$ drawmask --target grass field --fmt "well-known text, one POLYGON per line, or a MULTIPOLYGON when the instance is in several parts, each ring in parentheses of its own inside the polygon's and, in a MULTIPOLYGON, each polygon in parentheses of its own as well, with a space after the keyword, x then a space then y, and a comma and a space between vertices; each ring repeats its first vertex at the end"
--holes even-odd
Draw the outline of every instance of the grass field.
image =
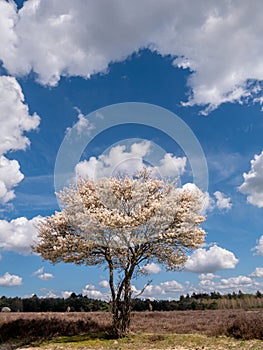
POLYGON ((169 312, 136 312, 132 314, 131 333, 127 338, 119 340, 106 339, 110 324, 110 314, 101 312, 87 313, 0 313, 0 349, 6 350, 31 346, 35 345, 34 349, 53 350, 68 349, 125 349, 129 350, 156 349, 220 349, 242 349, 263 350, 263 309, 253 310, 254 311, 234 310, 175 311, 169 312))
POLYGON ((20 347, 20 350, 82 350, 86 349, 101 350, 160 350, 184 350, 188 349, 195 350, 229 350, 227 349, 235 350, 262 350, 263 341, 257 340, 236 340, 225 337, 209 337, 197 334, 189 335, 170 335, 136 334, 117 341, 111 340, 101 339, 97 337, 95 339, 88 336, 67 337, 61 338, 55 341, 44 343, 40 346, 28 347, 20 347))

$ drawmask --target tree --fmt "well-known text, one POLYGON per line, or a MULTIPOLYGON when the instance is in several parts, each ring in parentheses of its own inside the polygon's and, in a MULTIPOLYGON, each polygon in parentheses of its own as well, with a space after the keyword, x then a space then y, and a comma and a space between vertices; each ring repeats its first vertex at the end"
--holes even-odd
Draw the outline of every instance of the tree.
POLYGON ((125 336, 129 328, 130 323, 131 301, 132 292, 131 281, 140 271, 141 265, 154 261, 164 264, 168 270, 174 270, 182 267, 187 258, 187 254, 191 249, 199 247, 203 243, 205 232, 198 226, 205 218, 200 214, 203 201, 202 192, 193 185, 177 189, 174 182, 164 181, 152 177, 149 171, 145 170, 131 177, 123 176, 101 179, 94 181, 86 179, 78 179, 75 185, 71 185, 60 192, 59 197, 62 204, 62 211, 45 218, 38 227, 40 241, 33 246, 33 250, 38 253, 45 259, 54 263, 61 262, 90 265, 104 265, 109 271, 109 284, 111 295, 111 305, 113 317, 113 334, 116 338, 125 336))

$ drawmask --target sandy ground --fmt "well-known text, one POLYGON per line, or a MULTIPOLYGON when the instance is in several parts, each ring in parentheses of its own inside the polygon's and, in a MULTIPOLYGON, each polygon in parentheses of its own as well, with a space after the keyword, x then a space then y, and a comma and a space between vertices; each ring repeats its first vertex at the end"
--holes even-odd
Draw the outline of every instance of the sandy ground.
MULTIPOLYGON (((60 347, 56 345, 54 348, 54 346, 48 347, 34 347, 20 348, 16 350, 55 350, 53 349, 60 350, 76 350, 76 347, 60 347)), ((188 350, 191 348, 179 347, 175 347, 171 348, 167 348, 166 350, 188 350)), ((139 350, 161 350, 157 348, 151 348, 149 349, 143 348, 139 350)), ((204 350, 207 348, 203 348, 204 347, 200 348, 195 348, 195 350, 199 350, 200 349, 204 350)), ((86 348, 80 348, 82 347, 78 348, 81 350, 81 349, 83 350, 86 348)), ((99 348, 97 349, 99 350, 99 348)), ((119 349, 121 349, 120 347, 119 349)))

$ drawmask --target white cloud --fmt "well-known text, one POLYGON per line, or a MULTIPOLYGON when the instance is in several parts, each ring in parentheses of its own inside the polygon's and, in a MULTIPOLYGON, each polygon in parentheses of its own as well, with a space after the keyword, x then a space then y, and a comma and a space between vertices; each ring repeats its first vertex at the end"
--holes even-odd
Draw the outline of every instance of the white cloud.
POLYGON ((232 277, 225 279, 221 279, 215 282, 210 279, 202 279, 199 283, 196 290, 199 291, 200 289, 204 292, 219 291, 222 293, 228 293, 231 291, 236 291, 236 292, 240 290, 243 292, 248 293, 254 293, 263 286, 262 285, 262 284, 258 282, 253 278, 251 277, 257 277, 255 276, 249 275, 251 276, 245 276, 241 275, 241 276, 232 277))
POLYGON ((202 290, 210 290, 208 291, 215 290, 216 288, 216 284, 217 286, 216 282, 215 282, 210 279, 202 279, 199 283, 199 288, 200 286, 202 290))
POLYGON ((101 289, 102 288, 109 288, 109 282, 107 280, 104 280, 100 281, 99 285, 101 289))
MULTIPOLYGON (((87 161, 87 160, 80 162, 76 165, 75 170, 76 174, 81 177, 97 178, 110 176, 118 172, 132 174, 137 171, 142 170, 145 165, 144 162, 144 158, 152 152, 150 141, 134 142, 129 148, 125 145, 118 145, 111 148, 107 154, 101 154, 98 158, 92 157, 87 161)), ((152 167, 154 174, 159 174, 162 176, 178 176, 184 173, 186 162, 186 157, 179 158, 167 153, 163 158, 159 160, 159 165, 152 167)))
POLYGON ((243 174, 244 181, 240 187, 239 186, 239 191, 244 194, 247 195, 247 201, 253 205, 260 207, 263 207, 263 150, 260 155, 254 155, 254 159, 251 160, 251 168, 249 172, 243 174))
POLYGON ((259 239, 257 243, 258 243, 253 250, 254 250, 257 252, 254 254, 259 255, 263 255, 263 234, 259 239))
POLYGON ((172 281, 167 281, 163 282, 158 285, 147 285, 142 295, 144 297, 154 298, 160 296, 167 297, 171 295, 175 296, 174 295, 174 293, 183 292, 184 288, 181 284, 174 280, 170 280, 172 281))
POLYGON ((9 152, 17 150, 24 150, 29 146, 30 142, 28 138, 23 133, 36 129, 39 124, 40 119, 37 114, 30 115, 29 112, 28 107, 24 102, 24 96, 21 88, 15 78, 6 76, 0 76, 0 122, 1 126, 0 131, 0 203, 4 204, 14 198, 15 194, 13 188, 19 184, 24 177, 20 170, 20 164, 15 160, 10 160, 3 155, 9 152))
POLYGON ((214 194, 216 200, 216 204, 215 202, 216 207, 220 210, 226 210, 226 211, 230 210, 232 206, 231 199, 231 198, 225 196, 222 192, 218 191, 214 192, 214 194))
POLYGON ((249 275, 251 276, 249 277, 262 278, 263 278, 263 267, 257 267, 253 273, 249 275))
POLYGON ((53 278, 54 278, 53 274, 49 273, 44 273, 39 275, 38 274, 38 278, 43 280, 47 280, 53 278))
POLYGON ((156 274, 160 272, 161 271, 161 267, 158 264, 154 263, 150 263, 145 265, 140 268, 140 272, 142 272, 144 274, 156 274))
POLYGON ((90 284, 88 284, 85 286, 85 290, 87 291, 91 291, 96 289, 94 285, 90 284))
POLYGON ((182 291, 184 288, 181 284, 174 280, 170 281, 168 281, 160 283, 161 288, 163 289, 165 294, 177 292, 182 291))
POLYGON ((32 276, 37 276, 43 274, 44 270, 44 267, 40 268, 33 273, 32 276))
POLYGON ((211 196, 207 193, 205 210, 206 209, 208 211, 212 211, 216 209, 221 210, 219 211, 225 212, 229 211, 232 207, 231 199, 230 197, 226 197, 225 194, 219 191, 215 191, 213 194, 213 196, 211 196))
POLYGON ((40 298, 57 298, 60 296, 53 290, 49 290, 45 288, 41 288, 40 291, 45 294, 42 295, 38 297, 40 298))
POLYGON ((20 171, 20 167, 19 163, 15 160, 10 160, 3 156, 0 156, 0 203, 4 204, 11 200, 15 197, 15 194, 13 188, 15 187, 23 180, 24 176, 20 171))
POLYGON ((160 165, 154 167, 154 171, 158 173, 163 176, 172 177, 178 176, 184 173, 186 165, 187 160, 186 157, 176 157, 169 153, 168 153, 166 154, 165 154, 163 159, 160 160, 160 165))
POLYGON ((221 277, 212 273, 203 273, 198 276, 199 280, 203 281, 204 280, 210 280, 215 279, 221 277))
POLYGON ((72 131, 72 130, 76 130, 78 136, 79 136, 84 133, 88 136, 90 132, 93 128, 94 130, 94 125, 90 123, 90 122, 86 116, 77 108, 75 108, 78 112, 78 121, 74 124, 72 128, 70 127, 69 126, 66 130, 66 135, 69 137, 72 131))
POLYGON ((33 276, 37 276, 39 279, 46 280, 53 278, 54 278, 54 275, 50 273, 46 273, 46 271, 44 274, 44 267, 41 268, 35 271, 32 275, 33 276))
POLYGON ((37 240, 37 230, 35 226, 42 218, 38 216, 29 220, 24 217, 20 217, 9 222, 5 220, 0 220, 0 249, 7 251, 11 251, 16 252, 22 254, 29 254, 31 251, 30 246, 33 242, 37 240))
POLYGON ((87 284, 82 290, 82 294, 90 298, 100 299, 104 300, 107 299, 107 295, 98 290, 97 291, 94 285, 87 284))
POLYGON ((239 288, 242 289, 242 287, 249 287, 253 285, 254 283, 254 282, 250 277, 244 276, 239 276, 235 277, 231 277, 227 279, 221 279, 220 284, 222 285, 218 286, 222 289, 235 289, 239 288))
POLYGON ((185 270, 196 273, 212 273, 218 270, 229 269, 234 269, 238 261, 238 260, 233 253, 216 245, 214 245, 207 250, 203 248, 200 248, 194 251, 194 253, 190 256, 185 264, 185 270))
POLYGON ((22 279, 21 277, 16 275, 12 275, 8 272, 7 272, 2 276, 0 276, 0 286, 5 287, 9 287, 18 286, 22 285, 22 279))
POLYGON ((21 87, 15 78, 7 76, 0 76, 0 120, 1 124, 0 135, 0 154, 4 154, 7 152, 17 150, 25 150, 30 143, 29 139, 23 133, 36 129, 39 125, 40 119, 37 114, 30 115, 29 113, 28 106, 24 102, 24 96, 21 87))
POLYGON ((0 51, 4 66, 13 75, 29 74, 32 70, 37 73, 39 81, 44 84, 55 85, 62 75, 87 77, 97 72, 105 72, 108 68, 109 63, 123 60, 133 52, 137 52, 141 48, 147 47, 161 54, 175 56, 174 65, 190 69, 192 73, 188 82, 192 92, 189 99, 188 104, 208 105, 206 113, 225 102, 242 102, 250 97, 260 104, 261 90, 253 82, 263 80, 263 70, 261 58, 263 54, 262 41, 262 20, 261 15, 263 6, 260 0, 249 2, 242 0, 238 3, 201 0, 194 3, 190 0, 180 1, 165 0, 161 2, 148 0, 141 1, 136 0, 124 5, 121 0, 84 2, 80 0, 75 0, 73 5, 71 0, 32 0, 24 2, 23 8, 17 13, 14 3, 0 0, 0 28, 1 32, 0 51), (152 13, 149 17, 149 7, 152 13))
POLYGON ((61 292, 62 298, 66 299, 70 297, 71 296, 73 292, 71 291, 63 291, 61 292))
POLYGON ((147 297, 152 298, 154 298, 160 296, 164 294, 164 291, 162 287, 158 285, 148 285, 145 289, 143 293, 142 292, 142 297, 147 298, 147 297))
POLYGON ((14 26, 16 21, 17 21, 17 15, 15 3, 8 2, 1 0, 0 3, 0 31, 1 35, 0 40, 0 51, 3 56, 1 59, 8 59, 8 55, 9 51, 14 44, 15 46, 16 38, 16 34, 14 30, 14 26))
POLYGON ((87 161, 83 161, 77 164, 75 168, 76 174, 82 177, 88 177, 92 179, 94 178, 110 176, 116 172, 128 173, 132 173, 143 168, 143 157, 147 155, 150 151, 150 147, 151 143, 148 141, 144 141, 139 143, 135 143, 130 147, 130 151, 127 150, 125 145, 118 145, 111 148, 108 154, 101 154, 98 158, 92 157, 87 161))

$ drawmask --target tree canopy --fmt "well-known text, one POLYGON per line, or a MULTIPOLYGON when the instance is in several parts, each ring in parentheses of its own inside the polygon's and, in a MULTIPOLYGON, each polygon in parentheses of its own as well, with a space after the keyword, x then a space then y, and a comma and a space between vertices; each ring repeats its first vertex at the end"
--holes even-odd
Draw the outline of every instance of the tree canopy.
POLYGON ((181 268, 187 259, 187 254, 191 249, 198 248, 204 241, 205 232, 199 225, 206 219, 201 214, 204 198, 202 192, 195 186, 189 184, 178 189, 174 182, 152 178, 149 171, 145 170, 131 177, 127 176, 105 178, 94 181, 87 179, 79 179, 75 184, 64 189, 59 195, 62 205, 62 211, 45 218, 38 226, 40 241, 33 247, 34 251, 41 254, 43 258, 54 263, 62 262, 91 265, 106 265, 109 271, 109 284, 111 292, 114 331, 117 337, 125 335, 129 325, 130 316, 131 280, 140 270, 140 265, 155 261, 161 263, 169 270, 181 268))

